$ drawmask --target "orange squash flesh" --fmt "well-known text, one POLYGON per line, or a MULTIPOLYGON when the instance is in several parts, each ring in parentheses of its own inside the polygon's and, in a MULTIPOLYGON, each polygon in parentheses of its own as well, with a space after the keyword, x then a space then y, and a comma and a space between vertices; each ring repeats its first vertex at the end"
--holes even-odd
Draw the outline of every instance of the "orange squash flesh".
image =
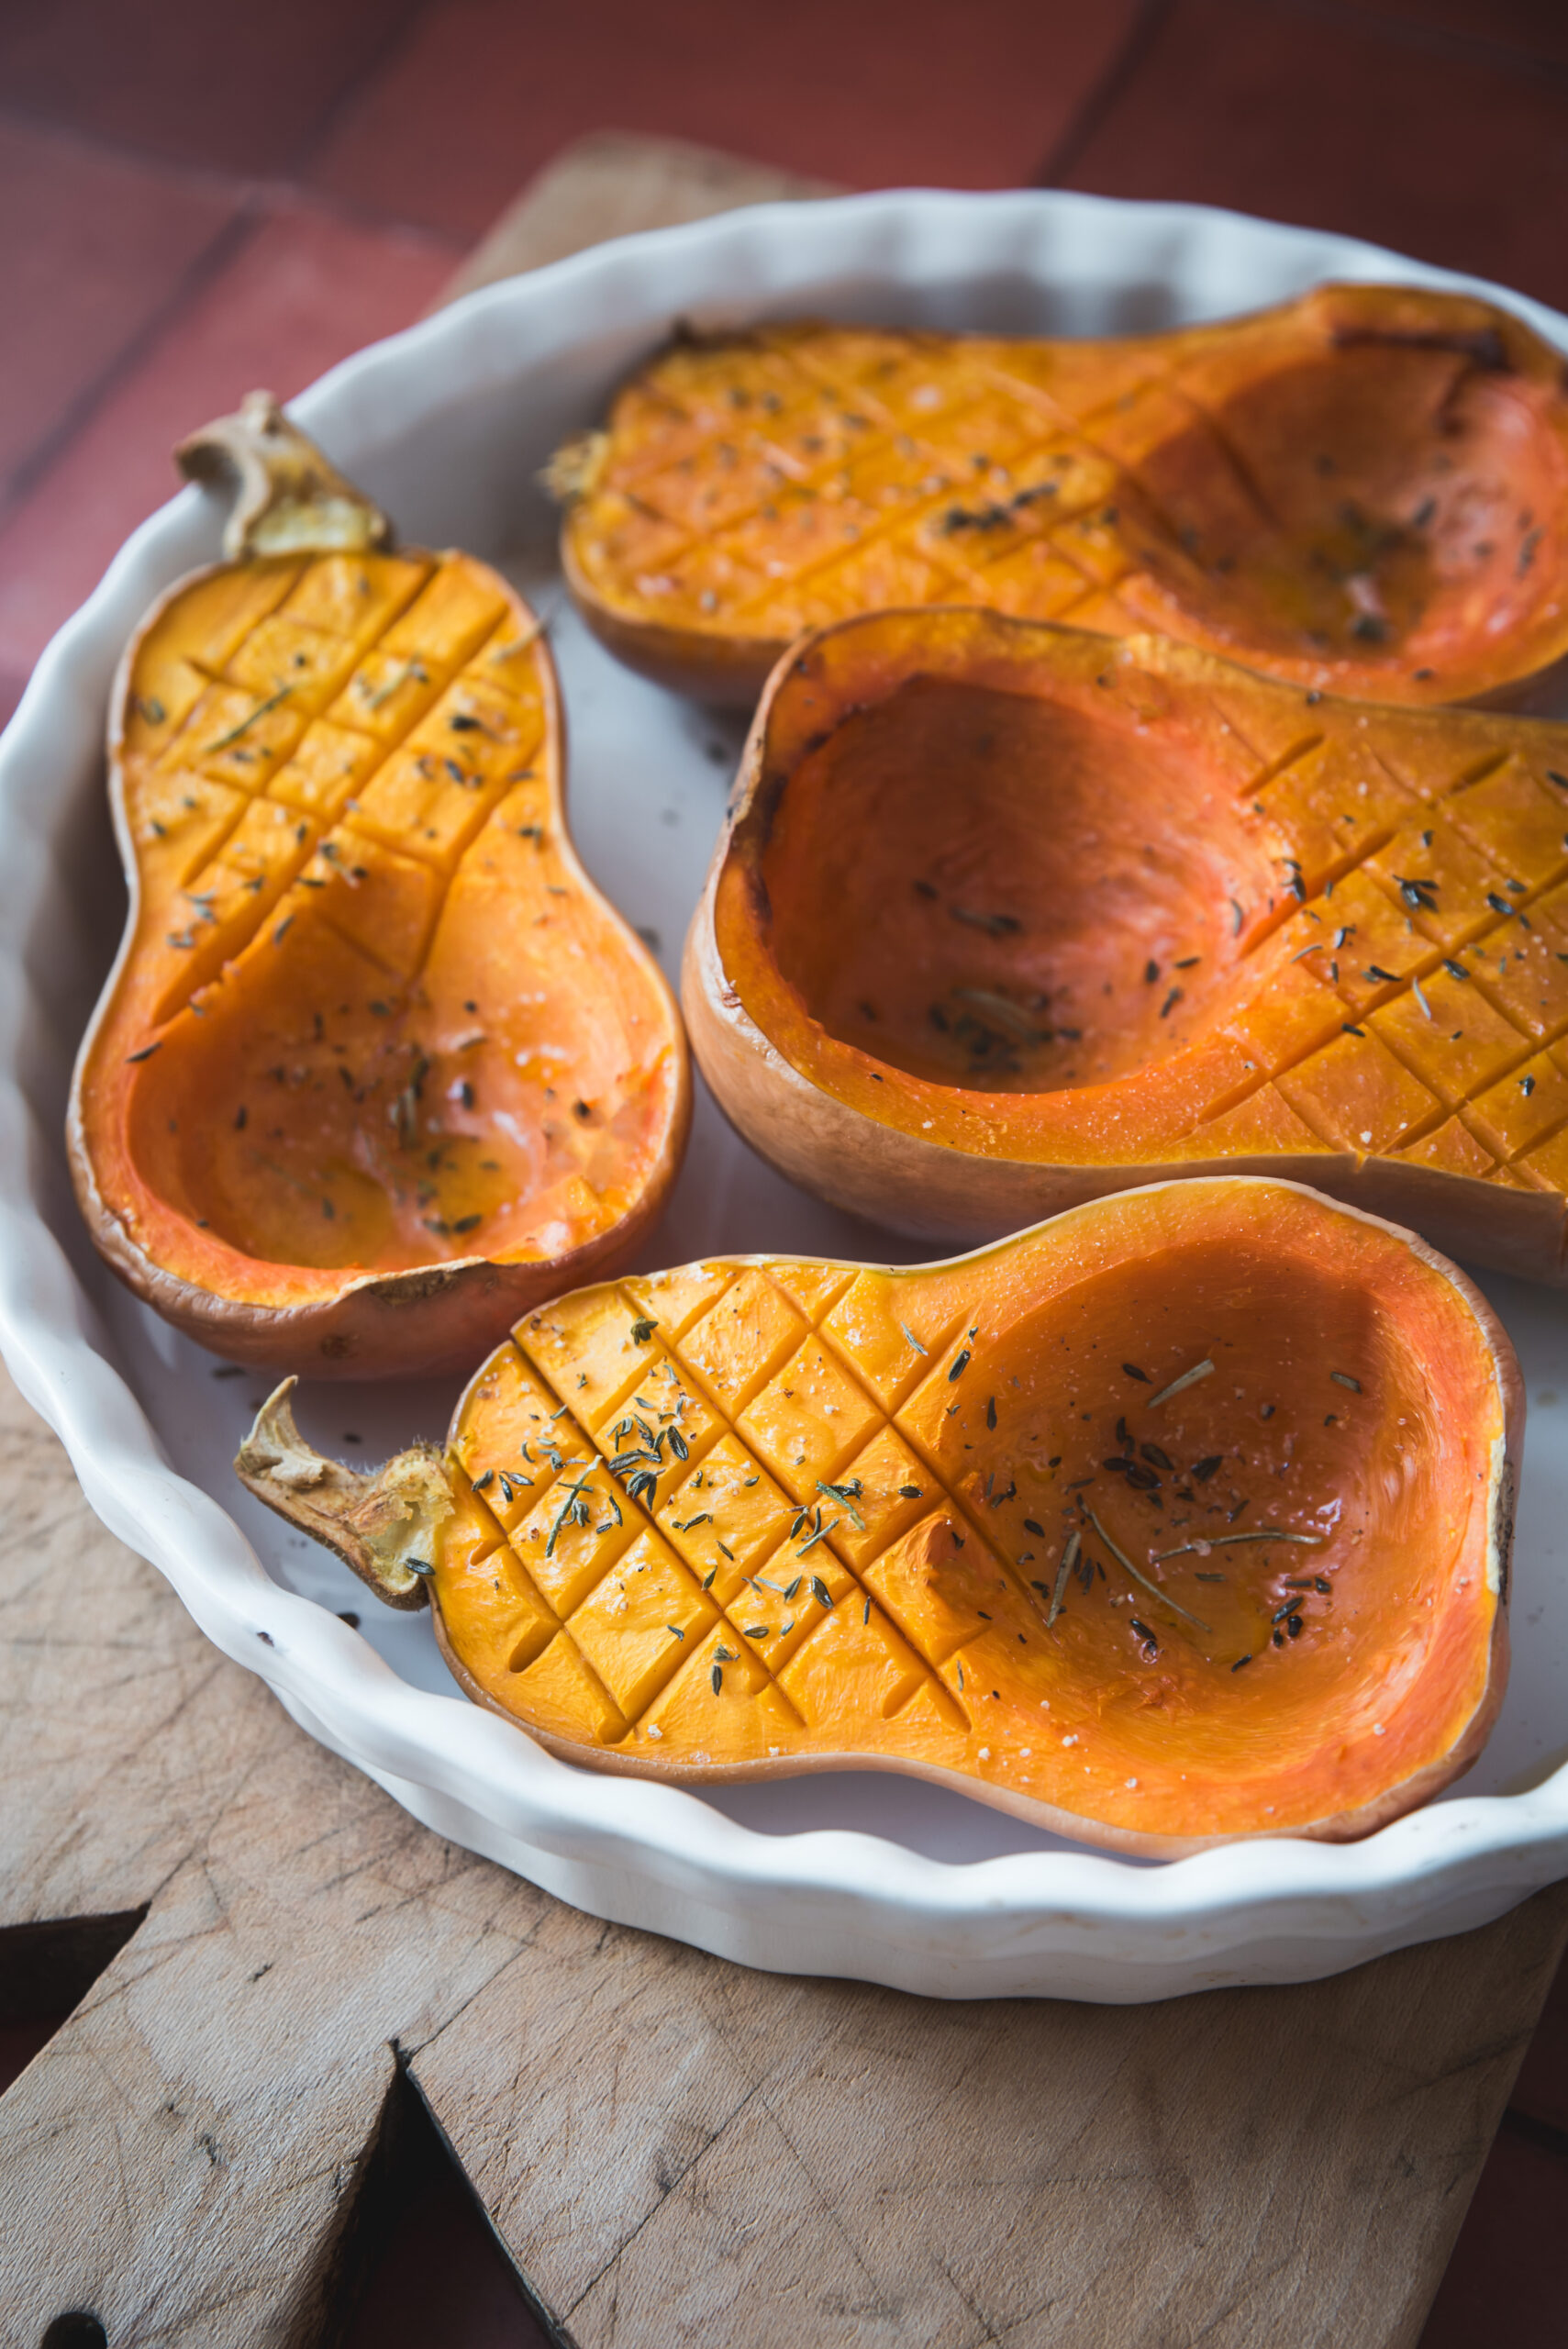
POLYGON ((462 553, 352 551, 248 555, 178 583, 156 607, 125 658, 111 729, 112 798, 132 900, 126 939, 78 1062, 70 1127, 78 1194, 96 1244, 116 1270, 179 1327, 238 1359, 370 1376, 463 1365, 531 1300, 628 1250, 657 1214, 679 1161, 688 1114, 684 1047, 673 1005, 651 958, 582 872, 565 828, 562 717, 551 662, 537 620, 501 577, 462 553))
POLYGON ((1302 1180, 1414 1225, 1454 1252, 1551 1281, 1563 1278, 1568 1176, 1568 727, 1506 714, 1363 707, 1276 685, 1160 639, 1122 640, 953 609, 870 616, 823 632, 780 666, 761 709, 687 948, 684 996, 693 1044, 717 1097, 745 1137, 793 1178, 840 1204, 920 1236, 973 1241, 1110 1189, 1183 1173, 1261 1171, 1302 1180))
MULTIPOLYGON (((693 1785, 826 1768, 887 1767, 943 1782, 1069 1835, 1153 1856, 1250 1834, 1360 1835, 1436 1792, 1475 1757, 1500 1704, 1507 1666, 1505 1596, 1522 1395, 1509 1343, 1471 1285, 1417 1239, 1291 1186, 1236 1179, 1175 1184, 1095 1203, 966 1259, 905 1271, 795 1259, 735 1258, 581 1290, 525 1318, 474 1378, 455 1412, 446 1456, 454 1509, 427 1551, 443 1651, 464 1688, 570 1760, 693 1785)), ((261 1493, 289 1513, 303 1483, 298 1474, 261 1493)))
POLYGON ((568 579, 589 624, 631 665, 691 692, 749 702, 795 635, 867 608, 962 602, 1122 635, 1157 630, 1303 685, 1370 699, 1442 703, 1514 692, 1568 655, 1568 401, 1562 356, 1506 312, 1473 298, 1398 286, 1328 285, 1273 310, 1213 325, 1129 340, 1010 341, 806 324, 675 344, 651 362, 618 395, 606 432, 562 453, 554 479, 571 503, 562 541, 568 579))

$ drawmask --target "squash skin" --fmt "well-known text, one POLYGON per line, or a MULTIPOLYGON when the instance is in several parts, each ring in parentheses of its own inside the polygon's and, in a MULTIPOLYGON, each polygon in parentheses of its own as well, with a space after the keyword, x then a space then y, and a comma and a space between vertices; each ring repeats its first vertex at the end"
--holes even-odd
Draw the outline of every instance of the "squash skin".
POLYGON ((1474 1761, 1497 1714, 1507 1676, 1507 1576, 1524 1396, 1508 1341, 1472 1284, 1418 1239, 1293 1186, 1229 1178, 1162 1186, 1087 1207, 956 1263, 890 1272, 786 1258, 730 1259, 575 1294, 528 1318, 475 1376, 455 1412, 446 1453, 455 1508, 434 1550, 437 1637, 464 1692, 573 1763, 696 1787, 831 1768, 888 1768, 944 1784, 1076 1840, 1165 1859, 1252 1834, 1353 1840, 1429 1798, 1474 1761), (631 1415, 654 1388, 691 1441, 639 1500, 631 1415), (1051 1613, 1067 1527, 1104 1570, 1051 1613), (1234 1484, 1274 1530, 1308 1529, 1306 1542, 1237 1540, 1234 1484), (1175 1475, 1135 1468, 1155 1497, 1099 1458, 1152 1442, 1175 1475), (1201 1347, 1220 1370, 1161 1405, 1155 1382, 1185 1372, 1201 1347), (1084 1330, 1105 1339, 1098 1365, 1078 1353, 1070 1412, 1057 1376, 1084 1330), (777 1399, 804 1367, 816 1400, 793 1420, 777 1399), (1236 1444, 1235 1456, 1184 1486, 1182 1463, 1236 1444), (821 1417, 820 1395, 843 1387, 838 1432, 821 1417), (1134 1587, 1112 1543, 1164 1588, 1134 1587), (831 1606, 806 1586, 819 1565, 831 1606))
POLYGON ((817 633, 778 665, 759 710, 686 948, 682 995, 694 1050, 715 1097, 741 1134, 785 1174, 837 1204, 921 1238, 968 1243, 1128 1186, 1198 1174, 1259 1173, 1303 1182, 1407 1225, 1462 1257, 1550 1282, 1564 1279, 1567 1072, 1556 1056, 1568 1012, 1568 727, 1504 714, 1362 707, 1294 691, 1161 640, 1106 640, 972 609, 874 614, 817 633), (1080 1050, 990 1036, 1005 1063, 936 1061, 918 1041, 929 1003, 977 998, 1004 1018, 1046 982, 1068 985, 1058 1018, 1094 1016, 1103 980, 1112 1006, 1080 1050), (947 922, 961 878, 960 898, 995 899, 1017 942, 947 922), (1148 863, 1127 855, 1095 896, 1095 833, 1124 847, 1119 824, 1148 863), (973 953, 982 985, 944 985, 973 953), (1006 793, 1026 773, 1037 777, 1021 811, 1006 793), (980 756, 965 730, 1014 747, 980 756), (884 911, 904 943, 882 955, 884 911), (1063 895, 1062 873, 1083 870, 1089 885, 1063 895), (1063 1066, 1099 1051, 1105 1068, 1063 1066))
MULTIPOLYGON (((679 1165, 690 1119, 689 1077, 680 1017, 653 960, 582 872, 565 827, 564 734, 553 668, 535 618, 500 576, 460 555, 390 554, 249 556, 187 576, 159 600, 126 653, 116 685, 109 743, 112 812, 132 899, 120 951, 77 1059, 67 1134, 78 1199, 95 1245, 120 1277, 180 1330, 230 1359, 263 1367, 309 1361, 313 1375, 370 1377, 463 1369, 527 1306, 569 1279, 625 1257, 657 1218, 679 1165), (148 878, 157 763, 210 674, 252 659, 255 628, 291 626, 285 606, 324 571, 327 601, 354 563, 384 592, 387 617, 328 692, 304 737, 360 765, 346 806, 341 768, 276 810, 303 838, 287 851, 281 892, 270 879, 183 1006, 167 1003, 171 953, 158 942, 173 912, 201 955, 203 883, 195 869, 148 878), (376 1184, 378 1141, 398 1103, 386 1074, 399 1051, 413 1094, 396 1134, 400 1151, 440 1116, 470 1189, 487 1143, 499 1181, 482 1201, 489 1229, 479 1253, 395 1208, 365 1263, 322 1249, 323 1205, 312 1197, 295 1222, 239 1183, 221 1237, 202 1193, 237 1189, 214 1135, 261 1113, 256 1100, 229 1101, 230 1076, 267 1032, 292 1064, 312 1052, 309 1018, 346 1013, 356 1005, 342 1058, 369 1078, 362 1118, 324 1112, 319 1132, 339 1182, 376 1184), (463 948, 486 914, 532 915, 536 898, 573 955, 592 951, 613 974, 616 996, 597 1036, 573 1012, 562 980, 552 1011, 569 1097, 603 1074, 613 1087, 608 1118, 589 1107, 617 1163, 548 1230, 508 1243, 528 1194, 527 1151, 498 1150, 484 1093, 539 1134, 539 1086, 512 1079, 502 1043, 483 1042, 454 1074, 457 1026, 507 1030, 510 1047, 553 1041, 520 1033, 508 998, 524 976, 551 977, 528 944, 507 971, 478 943, 463 948), (356 822, 361 794, 398 788, 395 769, 450 704, 458 761, 481 779, 462 788, 484 817, 431 858, 402 854, 396 813, 356 822), (178 682, 183 616, 250 599, 257 614, 225 657, 178 682), (471 621, 430 660, 399 640, 442 583, 471 621), (182 1112, 206 1136, 205 1168, 149 1145, 182 1112), (428 1076, 477 1090, 480 1110, 426 1100, 428 1076), (274 1228, 249 1246, 246 1213, 260 1206, 274 1228), (374 688, 358 732, 350 696, 362 677, 374 688), (358 873, 374 901, 361 914, 344 894, 358 873), (509 784, 496 763, 514 750, 519 762, 509 784), (225 1052, 201 1035, 228 1029, 225 1052)), ((234 791, 198 776, 217 814, 195 859, 208 868, 224 854, 221 811, 234 791)), ((312 1150, 308 1114, 296 1122, 290 1105, 288 1147, 312 1150)), ((265 790, 228 815, 259 821, 272 803, 265 790)))
POLYGON ((964 602, 1121 635, 1159 631, 1298 684, 1354 697, 1420 703, 1541 699, 1560 684, 1568 652, 1568 399, 1562 356, 1507 312, 1473 298, 1407 287, 1330 284, 1262 313, 1149 338, 1024 342, 805 325, 671 346, 622 388, 606 431, 561 453, 551 478, 566 503, 562 566, 583 615, 616 655, 660 682, 714 701, 750 703, 789 642, 803 630, 875 607, 964 602))

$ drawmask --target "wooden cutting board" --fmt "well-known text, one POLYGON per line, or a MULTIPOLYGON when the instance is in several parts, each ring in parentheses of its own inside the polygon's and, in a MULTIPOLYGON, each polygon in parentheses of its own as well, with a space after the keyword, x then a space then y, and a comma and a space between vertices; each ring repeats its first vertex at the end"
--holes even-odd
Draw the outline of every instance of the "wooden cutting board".
MULTIPOLYGON (((91 1516, 56 1442, 0 1376, 0 2021, 81 2003, 0 2102, 0 2341, 32 2347, 64 2310, 95 2311, 114 2348, 223 2349, 313 2343, 340 2312, 359 2211, 409 2082, 428 2104, 557 2337, 587 2349, 1055 2348, 1390 2349, 1416 2340, 1568 1933, 1568 1886, 1541 1894, 1496 1926, 1306 1987, 1218 1993, 1133 2010, 1039 2001, 948 2006, 852 1984, 764 1976, 581 1915, 431 1834, 294 1727, 262 1684, 215 1653, 161 1581, 91 1516)), ((464 274, 468 285, 623 228, 805 190, 802 184, 665 142, 602 139, 572 152, 510 216, 464 274)))

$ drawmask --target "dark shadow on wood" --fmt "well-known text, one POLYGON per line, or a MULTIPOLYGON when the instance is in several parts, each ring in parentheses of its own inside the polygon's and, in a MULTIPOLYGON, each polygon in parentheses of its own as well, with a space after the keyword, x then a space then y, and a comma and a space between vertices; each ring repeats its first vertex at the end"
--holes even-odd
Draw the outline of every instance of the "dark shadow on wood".
MULTIPOLYGON (((101 1916, 0 1928, 0 2095, 4 2094, 62 2024, 141 1923, 146 1908, 101 1916)), ((72 2315, 60 2321, 95 2323, 95 2319, 72 2315)), ((61 2332, 57 2349, 68 2349, 71 2337, 61 2332)), ((82 2333, 82 2343, 91 2342, 91 2333, 82 2333)))
POLYGON ((317 2349, 426 2349, 436 2340, 446 2349, 574 2349, 569 2336, 550 2318, 514 2267, 450 2146, 400 2059, 339 2243, 327 2319, 317 2349))
POLYGON ((1504 2112, 1500 2127, 1517 2138, 1568 2162, 1568 2131, 1510 2105, 1504 2112))
POLYGON ((141 1924, 149 1911, 144 1907, 104 1915, 0 1927, 0 2024, 26 2024, 50 2018, 61 2021, 75 2008, 141 1924))

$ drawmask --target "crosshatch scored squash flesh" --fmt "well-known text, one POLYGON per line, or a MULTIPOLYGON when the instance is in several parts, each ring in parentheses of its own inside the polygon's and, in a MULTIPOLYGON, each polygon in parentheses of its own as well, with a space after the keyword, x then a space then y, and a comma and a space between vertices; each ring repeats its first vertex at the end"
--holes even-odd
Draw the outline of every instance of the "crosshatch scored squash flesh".
MULTIPOLYGON (((722 1260, 581 1290, 525 1318, 467 1388, 448 1441, 450 1512, 438 1534, 415 1530, 446 1656, 471 1696, 506 1713, 569 1759, 691 1782, 862 1764, 932 1776, 1075 1836, 1156 1853, 1245 1833, 1361 1834, 1434 1792, 1475 1757, 1502 1697, 1512 1479, 1523 1404, 1508 1341, 1470 1284, 1413 1237, 1293 1186, 1232 1178, 1162 1186, 1095 1203, 967 1259, 904 1272, 793 1259, 722 1260)), ((253 1490, 303 1524, 301 1449, 261 1419, 237 1464, 253 1490)))
POLYGON ((1121 635, 1156 629, 1299 683, 1374 699, 1451 703, 1515 687, 1568 653, 1568 403, 1562 356, 1507 313, 1473 298, 1412 288, 1330 284, 1264 314, 1152 336, 1110 340, 1005 340, 806 323, 675 345, 651 360, 617 395, 607 430, 561 452, 550 478, 571 505, 562 541, 568 577, 585 617, 621 657, 681 687, 750 701, 787 642, 802 631, 867 608, 962 602, 1121 635))
MULTIPOLYGON (((79 1069, 73 1130, 79 1186, 95 1236, 119 1271, 193 1333, 252 1360, 299 1360, 302 1335, 317 1335, 320 1368, 402 1375, 440 1358, 457 1367, 527 1302, 632 1241, 660 1204, 684 1139, 685 1055, 673 1003, 650 957, 581 872, 564 827, 562 727, 550 656, 533 616, 496 573, 465 555, 360 547, 339 552, 250 553, 180 584, 152 615, 128 657, 114 761, 122 841, 136 885, 131 930, 79 1069), (466 1266, 469 1286, 442 1290, 442 1268, 466 1266)), ((273 412, 271 432, 309 451, 273 412)))
POLYGON ((1563 1278, 1568 1157, 1568 726, 1508 714, 1370 707, 1278 685, 1166 640, 1107 640, 969 609, 865 616, 824 631, 781 665, 762 705, 688 946, 684 993, 693 1045, 718 1100, 750 1140, 790 1175, 840 1203, 932 1239, 984 1238, 1101 1190, 1181 1172, 1275 1171, 1412 1224, 1455 1253, 1551 1280, 1563 1278))

